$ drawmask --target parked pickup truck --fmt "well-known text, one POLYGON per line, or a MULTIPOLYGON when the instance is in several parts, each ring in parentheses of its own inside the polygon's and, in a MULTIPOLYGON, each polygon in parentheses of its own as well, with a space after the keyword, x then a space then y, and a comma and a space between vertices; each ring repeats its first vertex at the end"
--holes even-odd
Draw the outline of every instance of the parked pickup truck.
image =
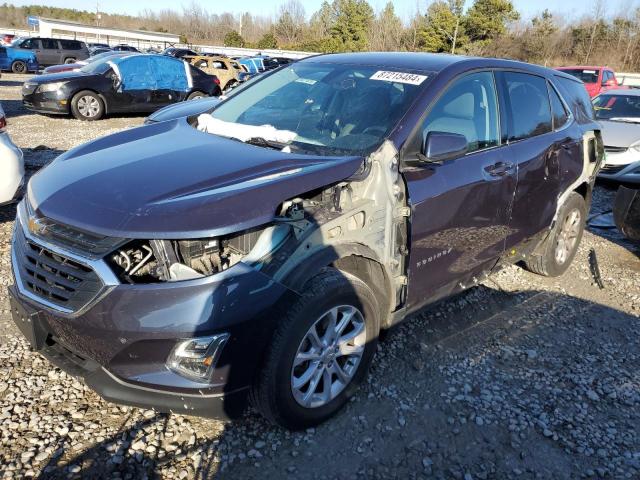
POLYGON ((364 380, 377 348, 379 334, 424 306, 473 286, 505 263, 523 262, 531 270, 545 276, 560 276, 568 269, 580 244, 595 177, 603 156, 599 127, 583 83, 564 73, 515 61, 408 53, 353 53, 310 57, 263 76, 203 114, 160 121, 107 136, 65 152, 31 180, 19 208, 12 245, 14 285, 9 288, 13 319, 34 349, 65 370, 81 377, 104 398, 115 402, 209 417, 236 417, 249 401, 269 420, 296 430, 320 423, 338 411, 364 380))
POLYGON ((570 74, 584 82, 587 91, 592 98, 607 90, 618 88, 622 85, 618 81, 613 70, 607 67, 591 66, 570 66, 568 67, 560 67, 557 70, 570 74))

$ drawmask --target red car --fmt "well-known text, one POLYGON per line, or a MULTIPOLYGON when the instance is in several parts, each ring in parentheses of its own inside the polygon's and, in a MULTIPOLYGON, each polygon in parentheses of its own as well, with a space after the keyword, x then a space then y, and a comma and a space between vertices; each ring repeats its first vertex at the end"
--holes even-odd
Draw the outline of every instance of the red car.
POLYGON ((0 39, 0 44, 9 45, 12 43, 15 38, 15 35, 13 34, 3 34, 1 38, 0 39))
POLYGON ((604 91, 615 88, 619 88, 621 85, 617 80, 614 72, 611 68, 599 66, 570 66, 566 67, 560 67, 556 69, 569 74, 579 79, 584 82, 587 91, 592 98, 596 96, 604 91))

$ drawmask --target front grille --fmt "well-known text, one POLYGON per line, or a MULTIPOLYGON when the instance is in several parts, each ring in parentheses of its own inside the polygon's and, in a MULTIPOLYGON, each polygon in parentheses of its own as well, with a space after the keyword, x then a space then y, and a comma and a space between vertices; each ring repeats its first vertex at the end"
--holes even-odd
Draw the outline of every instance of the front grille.
POLYGON ((606 153, 623 153, 627 151, 628 149, 627 147, 623 147, 607 146, 605 144, 604 148, 606 153))
POLYGON ((90 268, 71 259, 46 248, 26 238, 20 225, 16 225, 16 235, 14 243, 14 253, 18 271, 16 278, 21 284, 20 288, 34 296, 46 305, 60 307, 66 311, 73 312, 80 310, 99 294, 104 285, 97 274, 90 268))
POLYGON ((605 165, 601 167, 600 172, 601 173, 612 175, 617 173, 624 169, 627 165, 605 165))

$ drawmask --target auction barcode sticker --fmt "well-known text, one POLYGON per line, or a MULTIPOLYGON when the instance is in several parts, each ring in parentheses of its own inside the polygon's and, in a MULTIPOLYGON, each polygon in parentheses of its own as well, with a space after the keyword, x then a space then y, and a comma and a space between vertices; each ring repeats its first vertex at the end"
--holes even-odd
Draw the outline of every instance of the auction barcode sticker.
POLYGON ((378 80, 395 82, 415 85, 419 85, 425 81, 428 77, 427 76, 403 72, 385 71, 378 71, 369 78, 372 80, 378 80))

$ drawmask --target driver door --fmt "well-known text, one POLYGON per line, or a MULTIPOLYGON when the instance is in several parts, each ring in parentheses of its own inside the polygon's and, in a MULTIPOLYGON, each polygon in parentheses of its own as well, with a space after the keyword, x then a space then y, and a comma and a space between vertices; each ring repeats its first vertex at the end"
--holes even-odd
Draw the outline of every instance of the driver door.
POLYGON ((473 284, 474 280, 492 269, 505 249, 505 240, 509 233, 509 218, 516 186, 516 163, 511 160, 506 146, 502 145, 497 91, 493 72, 484 71, 459 76, 434 103, 423 123, 415 143, 424 151, 424 145, 428 132, 442 132, 463 135, 467 140, 467 152, 444 161, 440 164, 426 162, 409 154, 404 157, 403 175, 406 182, 411 210, 411 246, 409 262, 408 307, 413 309, 473 284))

